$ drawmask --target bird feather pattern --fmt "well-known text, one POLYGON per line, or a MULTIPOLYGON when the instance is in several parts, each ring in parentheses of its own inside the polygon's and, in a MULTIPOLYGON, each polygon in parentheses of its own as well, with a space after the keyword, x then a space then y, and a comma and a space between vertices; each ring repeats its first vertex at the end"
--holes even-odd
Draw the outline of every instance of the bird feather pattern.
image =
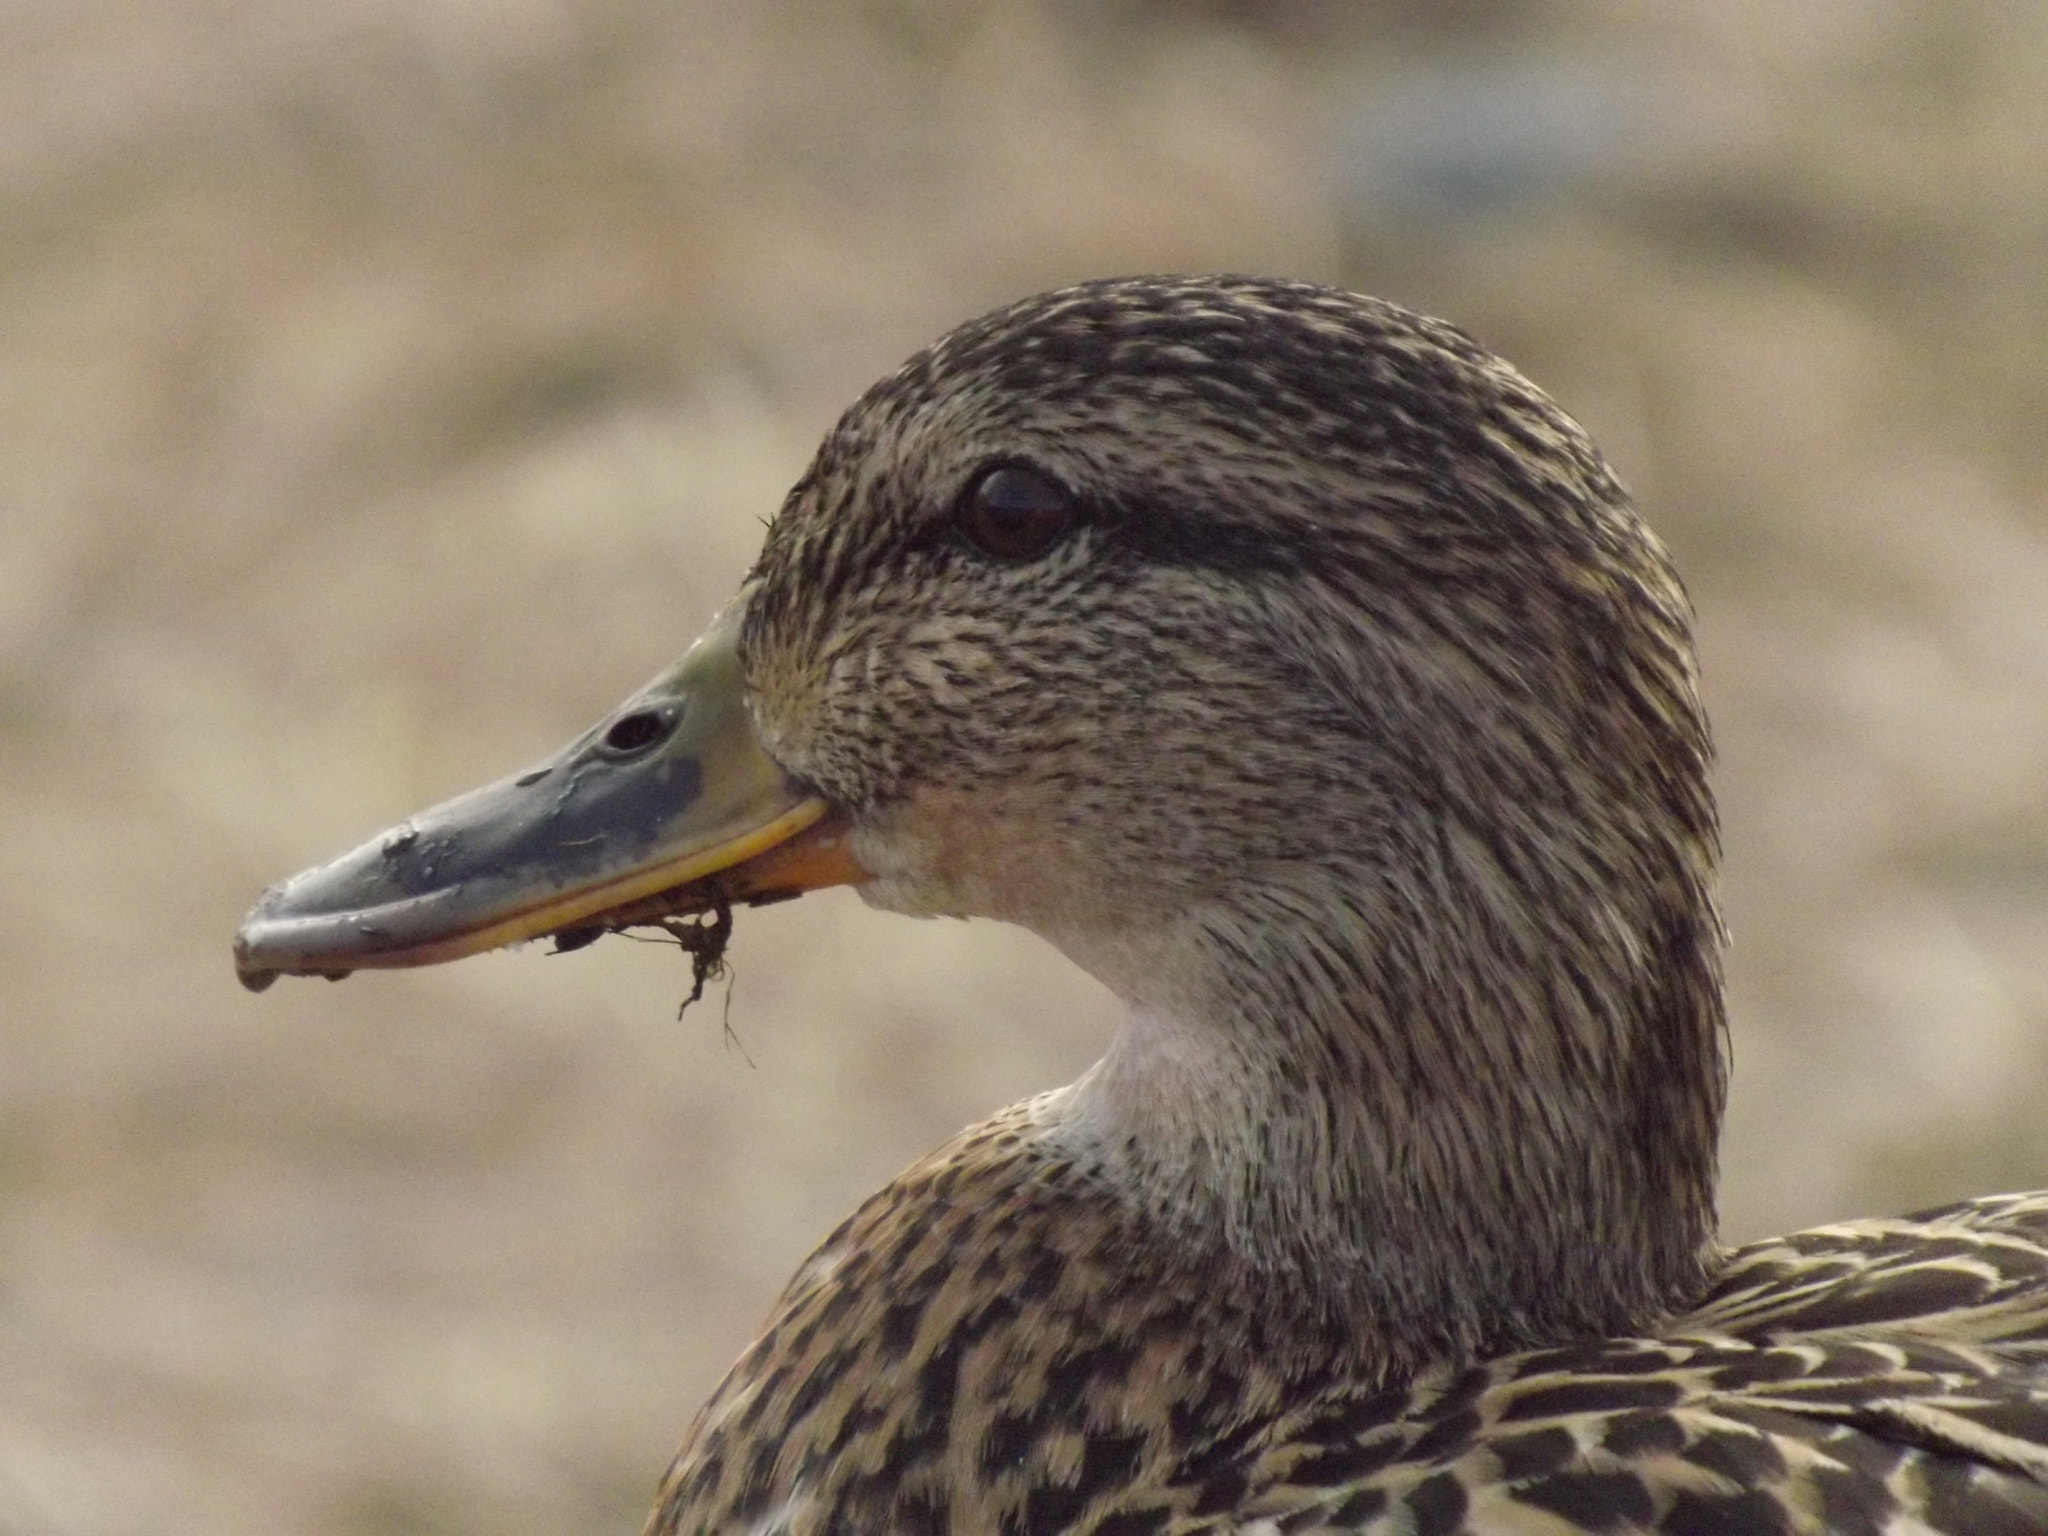
POLYGON ((1718 825, 1686 594, 1667 554, 1585 432, 1531 383, 1457 328, 1383 302, 1300 283, 1215 277, 1106 280, 1023 300, 941 337, 849 408, 787 498, 743 591, 691 655, 553 762, 455 801, 267 894, 239 940, 244 981, 439 960, 550 931, 579 946, 599 931, 715 911, 714 962, 732 905, 845 881, 885 911, 1012 921, 1041 935, 1120 998, 1124 1019, 1088 1074, 973 1127, 870 1198, 804 1265, 682 1441, 649 1528, 657 1536, 1300 1536, 1304 1533, 2006 1536, 2048 1532, 2048 1195, 2011 1195, 1722 1249, 1713 1191, 1726 1077, 1718 825))

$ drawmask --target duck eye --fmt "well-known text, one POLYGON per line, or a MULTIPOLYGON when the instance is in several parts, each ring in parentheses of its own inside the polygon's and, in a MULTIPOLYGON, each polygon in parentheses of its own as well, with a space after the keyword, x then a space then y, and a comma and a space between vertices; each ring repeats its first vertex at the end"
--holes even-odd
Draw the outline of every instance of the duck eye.
POLYGON ((1003 561, 1023 561, 1045 554, 1068 533, 1079 517, 1074 494, 1045 474, 1012 464, 987 471, 970 486, 957 511, 956 520, 966 539, 982 553, 1003 561))

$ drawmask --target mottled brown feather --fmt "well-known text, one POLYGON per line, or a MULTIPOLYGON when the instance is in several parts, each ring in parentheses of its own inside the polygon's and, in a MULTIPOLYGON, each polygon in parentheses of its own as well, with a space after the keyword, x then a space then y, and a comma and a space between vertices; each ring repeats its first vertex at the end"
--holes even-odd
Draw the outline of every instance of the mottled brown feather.
POLYGON ((832 432, 775 523, 748 589, 742 648, 756 723, 771 753, 848 815, 876 906, 1024 922, 1109 983, 1130 1011, 1104 1062, 1080 1081, 973 1128, 870 1199, 806 1264, 684 1440, 651 1531, 779 1533, 1531 1532, 2048 1532, 2048 1197, 2010 1196, 1907 1219, 1836 1226, 1723 1255, 1713 1243, 1714 1150, 1723 1093, 1716 826, 1684 595, 1666 557, 1583 432, 1529 383, 1458 330, 1378 302, 1304 285, 1225 279, 1129 279, 1041 295, 960 328, 869 391, 832 432), (997 559, 962 537, 953 513, 978 473, 1016 463, 1072 492, 1072 531, 1029 559, 997 559))

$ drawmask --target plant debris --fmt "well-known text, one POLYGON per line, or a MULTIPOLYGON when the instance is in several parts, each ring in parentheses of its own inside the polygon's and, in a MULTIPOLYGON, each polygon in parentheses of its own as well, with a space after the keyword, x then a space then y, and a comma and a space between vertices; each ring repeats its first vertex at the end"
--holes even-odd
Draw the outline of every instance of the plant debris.
POLYGON ((558 955, 576 951, 591 945, 608 930, 599 924, 561 929, 551 935, 555 947, 548 953, 558 955))
POLYGON ((671 942, 690 954, 692 971, 691 990, 678 1007, 677 1019, 702 998, 709 981, 726 980, 724 1031, 728 1043, 738 1048, 750 1067, 755 1063, 730 1026, 731 992, 731 968, 724 958, 733 934, 732 903, 715 897, 711 907, 685 916, 634 916, 615 926, 604 922, 565 928, 551 935, 556 946, 550 953, 559 954, 582 949, 610 931, 641 942, 671 942), (632 932, 636 928, 659 929, 660 939, 632 932))
POLYGON ((603 923, 567 927, 551 934, 555 947, 550 954, 565 954, 585 948, 610 931, 630 937, 640 937, 628 931, 634 927, 654 927, 692 956, 692 989, 679 1009, 679 1014, 702 998, 706 983, 729 975, 724 957, 733 933, 732 904, 720 898, 709 910, 687 917, 665 916, 639 919, 615 928, 603 923))
POLYGON ((647 925, 658 928, 691 956, 692 986, 688 996, 678 1008, 678 1019, 693 1004, 701 1000, 707 981, 729 977, 729 968, 724 959, 733 931, 732 909, 729 902, 719 899, 709 911, 692 918, 668 917, 656 919, 647 925))

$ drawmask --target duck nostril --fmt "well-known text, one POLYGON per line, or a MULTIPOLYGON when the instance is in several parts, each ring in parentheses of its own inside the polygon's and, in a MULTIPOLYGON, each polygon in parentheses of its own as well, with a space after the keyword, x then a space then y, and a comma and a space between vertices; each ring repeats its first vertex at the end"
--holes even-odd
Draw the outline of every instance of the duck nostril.
POLYGON ((609 752, 620 755, 632 755, 646 751, 664 740, 672 733, 678 718, 674 709, 658 708, 635 711, 618 719, 604 735, 603 745, 609 752))

